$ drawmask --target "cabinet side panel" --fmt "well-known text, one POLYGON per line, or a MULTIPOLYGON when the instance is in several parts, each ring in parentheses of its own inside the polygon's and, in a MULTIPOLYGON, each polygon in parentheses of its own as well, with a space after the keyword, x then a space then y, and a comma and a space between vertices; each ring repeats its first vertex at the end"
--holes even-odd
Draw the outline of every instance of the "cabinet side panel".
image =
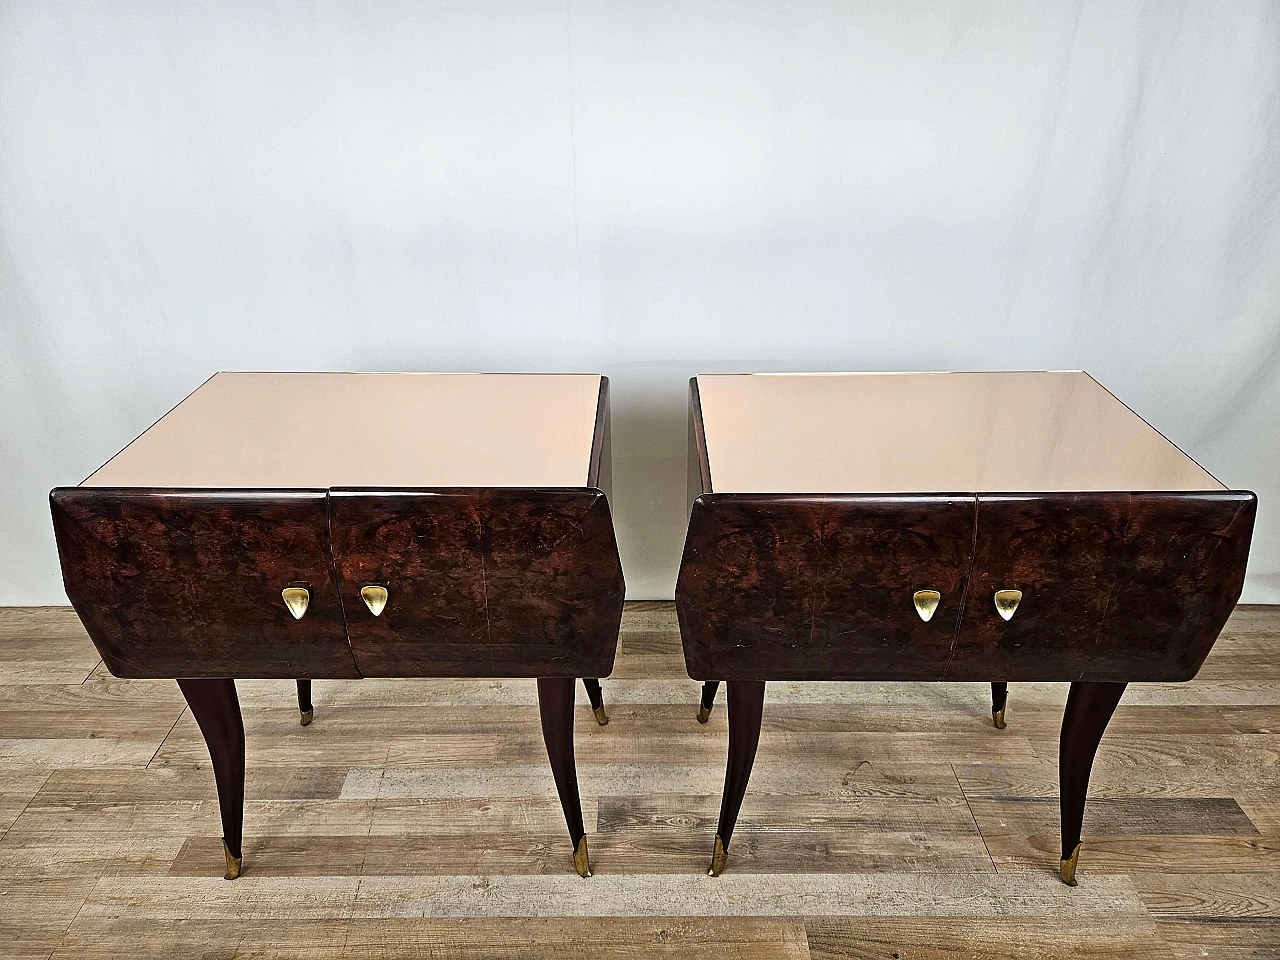
POLYGON ((969 568, 974 526, 974 497, 915 495, 897 497, 710 494, 695 500, 675 594, 688 672, 697 680, 759 679, 939 680, 951 658, 969 568), (919 616, 912 597, 919 590, 935 590, 941 595, 930 621, 919 616))
POLYGON ((1242 589, 1256 506, 1252 493, 1111 493, 986 496, 979 497, 977 547, 969 601, 949 678, 964 680, 1085 681, 1175 681, 1193 678, 1222 629, 1242 589), (996 590, 1022 590, 1022 600, 1007 623, 994 609, 996 590))
POLYGON ((108 668, 115 676, 131 678, 359 678, 346 637, 329 544, 327 498, 324 491, 230 491, 79 487, 58 489, 51 494, 51 507, 66 591, 108 668), (295 620, 282 598, 283 588, 304 586, 311 596, 304 616, 295 620))
POLYGON ((1225 492, 1200 495, 1158 494, 1134 494, 1131 499, 1126 534, 1126 567, 1109 604, 1103 635, 1129 656, 1155 659, 1163 652, 1162 674, 1157 679, 1190 680, 1198 672, 1239 599, 1242 590, 1256 512, 1256 496, 1225 492))
POLYGON ((548 677, 596 677, 612 672, 625 588, 607 501, 598 490, 477 489, 430 491, 383 491, 368 489, 333 490, 333 537, 342 597, 355 658, 365 676, 548 677), (376 616, 361 598, 361 588, 372 585, 387 589, 386 607, 376 616))
POLYGON ((689 398, 687 468, 687 495, 690 506, 697 497, 712 492, 711 476, 703 426, 699 391, 697 377, 690 379, 689 398))
POLYGON ((601 375, 593 435, 590 461, 586 483, 586 487, 594 487, 603 491, 607 497, 612 497, 611 430, 609 381, 607 377, 601 375))

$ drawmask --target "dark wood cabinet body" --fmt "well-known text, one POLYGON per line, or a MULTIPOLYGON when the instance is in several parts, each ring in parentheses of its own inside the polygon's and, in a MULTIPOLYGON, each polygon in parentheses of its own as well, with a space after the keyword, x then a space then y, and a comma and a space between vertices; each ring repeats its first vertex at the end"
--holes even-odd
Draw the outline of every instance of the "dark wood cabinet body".
POLYGON ((689 675, 698 680, 973 680, 977 681, 1184 680, 1194 677, 1240 595, 1257 501, 1251 493, 1219 492, 990 495, 862 495, 704 494, 694 502, 676 596, 689 675), (921 621, 911 599, 918 589, 936 589, 943 597, 931 621, 921 621), (995 612, 995 590, 1021 589, 1023 598, 1009 622, 995 612))
POLYGON ((461 677, 603 677, 611 673, 624 597, 623 579, 607 501, 599 489, 563 490, 524 489, 387 491, 334 488, 331 498, 334 550, 353 653, 364 677, 456 676, 461 677), (375 617, 361 600, 360 589, 369 584, 388 588, 387 607, 375 617))
POLYGON ((607 500, 598 489, 476 489, 436 491, 328 490, 213 490, 78 487, 53 490, 51 506, 66 590, 112 675, 130 678, 358 678, 362 676, 599 677, 611 672, 625 591, 607 500), (362 585, 385 585, 391 597, 381 617, 373 617, 359 595, 362 585), (288 586, 305 586, 311 594, 303 617, 293 618, 280 594, 288 586))
POLYGON ((219 490, 78 487, 55 489, 51 494, 52 515, 67 594, 112 675, 125 678, 358 678, 360 674, 351 655, 335 578, 329 536, 328 496, 325 490, 219 490), (289 586, 305 586, 311 593, 306 616, 295 620, 282 600, 280 591, 289 586))

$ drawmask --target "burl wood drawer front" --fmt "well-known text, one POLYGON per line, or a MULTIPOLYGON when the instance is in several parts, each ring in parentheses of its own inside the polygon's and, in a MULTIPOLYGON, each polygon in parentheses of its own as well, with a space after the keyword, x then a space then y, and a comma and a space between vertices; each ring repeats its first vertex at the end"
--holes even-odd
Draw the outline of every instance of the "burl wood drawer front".
POLYGON ((975 497, 908 495, 899 496, 706 494, 694 502, 676 594, 687 668, 695 680, 938 679, 946 672, 956 633, 973 540, 975 497), (923 589, 941 594, 927 623, 917 611, 912 597, 923 589))
POLYGON ((599 490, 476 489, 396 491, 335 488, 331 493, 334 551, 353 654, 364 676, 551 677, 605 677, 611 672, 624 600, 624 584, 607 500, 599 490))
POLYGON ((135 488, 76 487, 53 490, 51 506, 67 594, 112 674, 124 678, 359 678, 347 639, 332 566, 326 491, 147 490, 135 488), (304 587, 309 595, 305 614, 296 619, 281 596, 287 587, 304 587))
POLYGON ((1181 681, 1196 675, 1241 592, 1257 501, 1250 493, 1210 493, 1046 494, 979 497, 975 560, 956 653, 947 678, 966 680, 1119 681, 1181 681), (1023 597, 1007 622, 995 610, 996 590, 1019 589, 1023 597))

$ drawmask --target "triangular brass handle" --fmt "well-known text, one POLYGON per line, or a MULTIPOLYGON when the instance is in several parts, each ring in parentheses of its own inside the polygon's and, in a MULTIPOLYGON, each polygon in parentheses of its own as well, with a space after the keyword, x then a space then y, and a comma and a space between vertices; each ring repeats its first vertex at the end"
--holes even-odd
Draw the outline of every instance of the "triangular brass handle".
POLYGON ((1006 621, 1010 620, 1018 608, 1023 595, 1022 591, 1014 589, 1004 589, 995 591, 994 602, 997 613, 1006 621))
POLYGON ((928 589, 916 590, 913 596, 913 602, 917 613, 924 622, 930 621, 940 603, 941 595, 938 591, 928 589))
POLYGON ((300 620, 306 612, 309 606, 310 594, 308 589, 294 586, 284 588, 281 595, 288 609, 294 618, 300 620))
POLYGON ((376 617, 382 613, 388 600, 388 592, 385 587, 374 585, 368 585, 361 588, 360 596, 371 613, 376 617))

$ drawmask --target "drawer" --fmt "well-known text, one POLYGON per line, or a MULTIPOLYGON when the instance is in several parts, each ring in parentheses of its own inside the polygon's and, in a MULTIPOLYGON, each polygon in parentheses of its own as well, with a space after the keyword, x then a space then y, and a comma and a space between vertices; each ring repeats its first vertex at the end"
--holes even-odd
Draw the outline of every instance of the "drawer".
POLYGON ((252 491, 78 487, 53 490, 51 508, 67 594, 112 674, 124 678, 358 678, 350 651, 332 565, 326 491, 252 491), (294 617, 281 595, 289 587, 306 589, 308 603, 301 618, 294 617))
POLYGON ((956 634, 973 541, 975 497, 908 495, 898 496, 705 494, 694 502, 676 596, 689 676, 699 680, 754 679, 936 680, 946 672, 956 634), (934 590, 941 596, 928 622, 918 614, 912 597, 919 590, 934 590))
POLYGON ((624 585, 607 500, 599 490, 484 489, 404 490, 334 488, 331 493, 334 556, 353 654, 363 676, 550 677, 602 677, 611 673, 624 597, 624 585), (385 605, 375 611, 361 594, 366 587, 385 591, 385 605))
POLYGON ((1054 494, 979 496, 974 566, 955 657, 946 677, 963 680, 1085 681, 1186 680, 1195 675, 1230 614, 1241 591, 1256 507, 1253 494, 1224 491, 1220 493, 1054 494), (996 610, 995 595, 998 590, 1021 590, 1021 600, 1007 622, 996 610))

